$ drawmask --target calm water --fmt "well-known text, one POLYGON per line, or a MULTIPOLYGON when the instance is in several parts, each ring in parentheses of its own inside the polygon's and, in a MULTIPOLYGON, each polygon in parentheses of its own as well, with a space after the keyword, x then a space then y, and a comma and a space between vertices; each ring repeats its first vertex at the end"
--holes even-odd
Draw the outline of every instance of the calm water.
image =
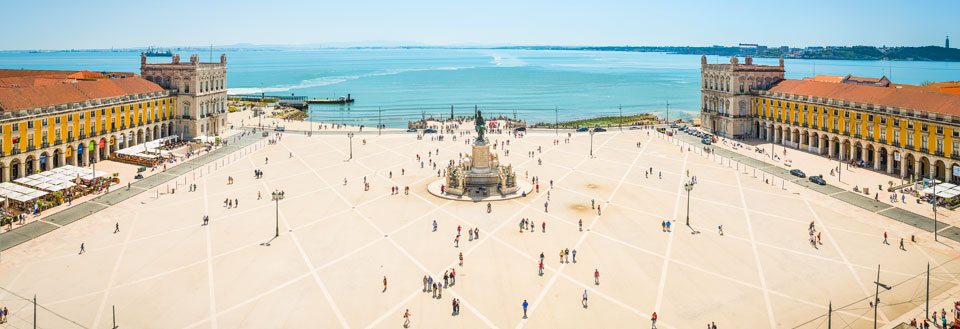
MULTIPOLYGON (((304 95, 312 97, 339 97, 349 93, 358 101, 350 106, 328 105, 312 105, 310 109, 311 120, 376 125, 379 111, 383 123, 394 127, 405 126, 406 121, 425 115, 448 116, 452 105, 456 115, 469 115, 475 105, 485 111, 485 115, 514 115, 532 122, 561 120, 617 114, 621 105, 624 114, 655 112, 664 116, 665 105, 669 100, 671 117, 688 117, 697 112, 699 104, 699 56, 642 53, 502 50, 394 49, 330 49, 302 51, 228 51, 228 84, 231 94, 264 92, 279 95, 304 95)), ((915 84, 924 81, 960 80, 960 63, 922 62, 786 60, 787 78, 799 78, 816 74, 877 76, 888 75, 894 82, 915 84)), ((139 54, 131 52, 104 53, 100 52, 40 53, 0 52, 0 67, 38 69, 84 69, 139 72, 139 54)), ((755 59, 759 64, 774 64, 776 59, 755 59)), ((709 57, 710 62, 727 62, 727 58, 709 57)), ((150 61, 163 61, 169 58, 151 58, 150 61)), ((201 54, 206 61, 208 54, 201 54)))

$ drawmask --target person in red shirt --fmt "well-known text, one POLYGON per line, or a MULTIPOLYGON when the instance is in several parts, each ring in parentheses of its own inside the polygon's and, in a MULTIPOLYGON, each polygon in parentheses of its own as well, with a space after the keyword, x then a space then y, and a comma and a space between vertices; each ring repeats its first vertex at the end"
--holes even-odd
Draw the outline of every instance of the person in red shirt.
POLYGON ((595 285, 599 285, 599 273, 598 269, 595 269, 594 277, 595 279, 595 285))

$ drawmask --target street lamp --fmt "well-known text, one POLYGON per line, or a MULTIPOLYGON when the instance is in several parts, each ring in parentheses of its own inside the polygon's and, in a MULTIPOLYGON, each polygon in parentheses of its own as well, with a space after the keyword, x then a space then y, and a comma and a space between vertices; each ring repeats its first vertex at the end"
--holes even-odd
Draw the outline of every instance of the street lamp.
POLYGON ((279 237, 279 201, 283 199, 285 194, 281 191, 275 191, 271 193, 272 197, 272 200, 275 201, 276 217, 276 228, 275 235, 274 239, 278 237, 279 237))
POLYGON ((880 265, 878 264, 877 276, 877 280, 874 282, 876 286, 875 298, 873 307, 874 309, 874 329, 878 328, 877 327, 877 310, 879 306, 879 288, 882 287, 890 291, 891 287, 887 285, 880 282, 880 265))
POLYGON ((686 221, 686 225, 690 227, 690 219, 689 215, 690 211, 690 193, 694 187, 695 183, 692 178, 686 183, 684 185, 684 189, 687 193, 687 206, 686 221))
POLYGON ((595 134, 595 130, 591 129, 589 132, 590 138, 590 157, 592 158, 594 157, 593 152, 593 135, 595 134))
POLYGON ((350 132, 348 132, 347 136, 349 140, 349 156, 348 161, 352 159, 352 138, 354 137, 354 133, 350 132))

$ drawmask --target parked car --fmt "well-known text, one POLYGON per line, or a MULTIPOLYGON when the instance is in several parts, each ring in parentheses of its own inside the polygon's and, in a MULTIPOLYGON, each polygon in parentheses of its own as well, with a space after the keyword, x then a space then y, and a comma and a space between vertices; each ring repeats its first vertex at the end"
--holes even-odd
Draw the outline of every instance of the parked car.
POLYGON ((576 129, 576 132, 586 132, 590 129, 586 127, 581 127, 576 129))
POLYGON ((415 128, 410 128, 405 131, 409 132, 417 132, 417 129, 415 128))
POLYGON ((519 127, 515 128, 515 131, 520 132, 526 132, 526 127, 519 127))
POLYGON ((642 128, 639 126, 632 126, 628 128, 630 129, 628 130, 638 130, 642 128))
POLYGON ((806 177, 805 173, 799 169, 793 169, 789 171, 791 174, 797 177, 804 178, 806 177))
POLYGON ((819 176, 811 176, 809 179, 809 181, 819 185, 826 185, 826 181, 822 178, 822 175, 817 175, 819 176))
POLYGON ((428 128, 423 131, 426 134, 430 134, 437 133, 437 130, 436 130, 432 128, 428 128))
POLYGON ((278 126, 273 130, 280 132, 281 132, 285 131, 285 127, 283 126, 278 126))
POLYGON ((704 139, 701 139, 701 143, 706 145, 710 145, 711 143, 711 139, 706 138, 702 138, 704 139))
POLYGON ((606 132, 607 130, 605 128, 599 127, 597 127, 592 130, 595 132, 606 132))

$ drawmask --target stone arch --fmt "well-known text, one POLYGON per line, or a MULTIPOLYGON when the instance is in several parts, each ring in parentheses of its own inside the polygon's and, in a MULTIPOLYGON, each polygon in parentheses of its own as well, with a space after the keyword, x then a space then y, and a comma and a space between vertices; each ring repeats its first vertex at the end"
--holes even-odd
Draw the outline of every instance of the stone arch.
POLYGON ((142 129, 138 129, 136 133, 136 140, 135 145, 138 145, 144 142, 144 130, 142 129))
POLYGON ((946 165, 943 161, 939 159, 935 161, 933 165, 932 172, 934 178, 941 181, 945 181, 946 177, 946 165))
MULTIPOLYGON (((956 170, 960 170, 960 164, 959 164, 955 162, 953 163, 952 163, 949 169, 951 173, 955 172, 956 170)), ((960 175, 951 175, 950 183, 952 183, 957 184, 960 180, 960 175)))
POLYGON ((87 163, 88 165, 87 153, 90 152, 86 149, 88 148, 83 142, 79 143, 75 149, 76 151, 76 165, 81 167, 86 165, 87 163))
POLYGON ((100 160, 106 159, 108 154, 109 154, 109 145, 107 144, 107 140, 105 137, 101 137, 97 142, 95 146, 96 146, 98 159, 102 159, 100 160))
POLYGON ((57 168, 63 166, 63 162, 62 158, 63 156, 63 152, 60 148, 56 148, 53 152, 52 164, 52 168, 57 168))
POLYGON ((46 151, 44 151, 39 154, 38 163, 39 164, 38 169, 40 172, 45 171, 51 169, 51 162, 52 160, 49 153, 46 151))
POLYGON ((24 164, 24 173, 23 177, 31 175, 36 173, 38 168, 36 164, 37 160, 34 156, 34 155, 31 154, 26 156, 23 162, 24 164))
POLYGON ((908 152, 901 152, 902 162, 902 167, 905 171, 905 177, 914 177, 916 170, 917 166, 915 157, 912 153, 908 152))
POLYGON ((118 149, 119 146, 118 143, 116 135, 110 135, 110 137, 108 141, 108 147, 111 154, 115 153, 118 149))
POLYGON ((872 143, 867 143, 865 147, 865 151, 866 153, 864 157, 864 161, 868 163, 869 165, 873 165, 877 160, 875 157, 876 148, 875 147, 872 143))
POLYGON ((852 156, 851 158, 858 161, 863 160, 863 144, 859 141, 855 141, 853 144, 853 149, 852 156))
POLYGON ((22 161, 18 158, 15 157, 10 160, 9 166, 10 170, 10 174, 9 181, 12 181, 21 177, 24 177, 23 172, 23 168, 22 161))
POLYGON ((931 169, 931 163, 930 159, 926 156, 920 156, 918 166, 918 179, 923 178, 931 177, 932 172, 931 169))

